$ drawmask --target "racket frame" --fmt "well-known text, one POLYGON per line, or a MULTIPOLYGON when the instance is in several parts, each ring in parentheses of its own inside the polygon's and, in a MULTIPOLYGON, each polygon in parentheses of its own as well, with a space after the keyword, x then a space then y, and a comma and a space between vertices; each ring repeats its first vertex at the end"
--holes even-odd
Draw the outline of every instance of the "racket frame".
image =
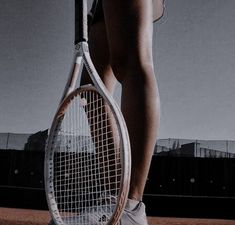
MULTIPOLYGON (((46 147, 45 158, 44 170, 45 184, 46 196, 50 213, 53 219, 57 225, 65 225, 61 217, 55 200, 53 180, 54 179, 53 170, 54 147, 55 143, 53 141, 55 136, 58 135, 59 129, 61 123, 62 117, 66 107, 65 107, 67 99, 70 99, 72 95, 83 90, 94 89, 105 99, 114 115, 116 121, 118 121, 117 125, 118 127, 121 142, 120 146, 124 148, 120 150, 121 154, 122 174, 120 189, 119 194, 117 198, 117 204, 113 214, 107 225, 112 225, 116 224, 120 218, 125 206, 127 199, 129 191, 129 187, 131 171, 131 154, 129 137, 127 128, 124 119, 120 110, 117 104, 111 95, 106 88, 99 76, 94 66, 90 57, 88 45, 86 40, 78 43, 75 47, 75 52, 73 65, 58 108, 54 117, 49 134, 47 143, 46 147), (94 85, 89 85, 81 86, 77 89, 75 89, 78 78, 84 66, 86 69, 94 85)), ((80 0, 84 2, 86 0, 80 0)))

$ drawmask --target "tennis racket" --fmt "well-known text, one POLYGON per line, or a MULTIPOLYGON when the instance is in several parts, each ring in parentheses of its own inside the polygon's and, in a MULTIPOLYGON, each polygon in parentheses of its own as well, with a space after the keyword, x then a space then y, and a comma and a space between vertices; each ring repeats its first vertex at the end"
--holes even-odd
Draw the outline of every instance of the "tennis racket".
POLYGON ((104 85, 96 71, 89 54, 87 29, 87 4, 86 0, 75 0, 76 8, 75 14, 79 28, 76 37, 75 53, 73 65, 59 105, 54 117, 50 130, 47 142, 45 154, 45 186, 47 201, 50 213, 55 225, 100 224, 117 224, 126 203, 129 189, 131 162, 129 137, 124 119, 118 106, 104 85), (92 84, 80 86, 76 88, 84 67, 92 80, 92 84))

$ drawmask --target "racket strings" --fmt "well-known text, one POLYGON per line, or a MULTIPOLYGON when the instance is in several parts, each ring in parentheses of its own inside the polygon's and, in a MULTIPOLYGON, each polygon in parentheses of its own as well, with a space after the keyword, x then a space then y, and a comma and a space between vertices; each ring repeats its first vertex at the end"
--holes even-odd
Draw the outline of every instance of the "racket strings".
POLYGON ((89 220, 96 220, 105 213, 107 216, 111 215, 115 207, 115 202, 109 200, 111 195, 115 199, 118 195, 122 172, 120 150, 120 140, 119 133, 115 119, 110 108, 103 98, 96 91, 84 91, 78 95, 74 96, 67 109, 62 119, 60 128, 55 143, 54 166, 54 184, 55 196, 58 208, 60 212, 67 224, 76 224, 78 223, 85 224, 86 221, 95 222, 89 220))

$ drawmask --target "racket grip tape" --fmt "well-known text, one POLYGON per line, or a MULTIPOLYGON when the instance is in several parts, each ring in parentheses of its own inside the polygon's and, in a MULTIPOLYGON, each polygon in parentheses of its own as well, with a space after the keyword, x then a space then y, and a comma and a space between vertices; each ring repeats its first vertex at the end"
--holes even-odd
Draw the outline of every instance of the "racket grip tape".
POLYGON ((88 40, 88 33, 87 16, 87 0, 75 0, 75 45, 80 42, 84 41, 87 42, 88 40))

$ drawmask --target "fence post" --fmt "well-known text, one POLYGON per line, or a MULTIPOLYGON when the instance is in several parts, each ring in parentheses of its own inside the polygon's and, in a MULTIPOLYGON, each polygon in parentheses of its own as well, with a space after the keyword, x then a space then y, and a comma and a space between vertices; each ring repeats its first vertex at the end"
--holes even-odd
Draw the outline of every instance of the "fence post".
POLYGON ((7 138, 6 147, 6 151, 8 149, 9 137, 10 133, 7 133, 7 138))

